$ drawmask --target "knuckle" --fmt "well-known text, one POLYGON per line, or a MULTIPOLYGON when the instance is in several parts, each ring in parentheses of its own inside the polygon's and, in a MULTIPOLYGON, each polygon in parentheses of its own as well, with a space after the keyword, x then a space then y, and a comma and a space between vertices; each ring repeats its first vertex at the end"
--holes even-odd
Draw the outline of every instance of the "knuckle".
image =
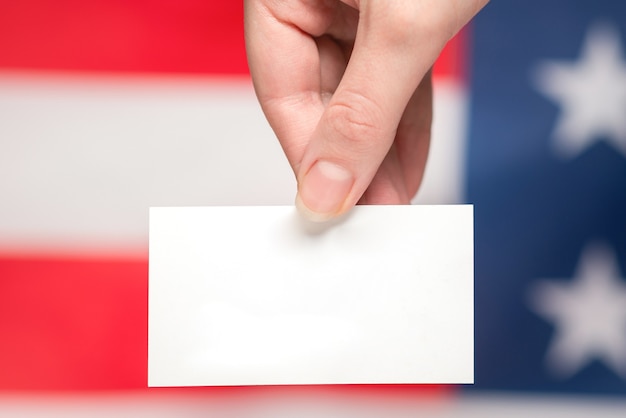
POLYGON ((361 150, 370 148, 378 140, 384 135, 383 120, 383 112, 379 105, 370 99, 358 93, 350 93, 343 95, 343 99, 331 104, 327 109, 327 122, 329 126, 337 135, 339 140, 353 150, 361 150))

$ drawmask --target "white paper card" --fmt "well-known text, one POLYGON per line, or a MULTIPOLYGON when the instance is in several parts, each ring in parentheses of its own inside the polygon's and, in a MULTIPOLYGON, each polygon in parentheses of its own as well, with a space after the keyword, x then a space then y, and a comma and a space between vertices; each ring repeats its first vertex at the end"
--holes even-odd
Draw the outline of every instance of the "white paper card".
POLYGON ((173 386, 410 383, 473 383, 473 208, 469 205, 450 206, 359 206, 343 219, 331 225, 306 223, 292 207, 206 207, 150 208, 148 386, 173 386))

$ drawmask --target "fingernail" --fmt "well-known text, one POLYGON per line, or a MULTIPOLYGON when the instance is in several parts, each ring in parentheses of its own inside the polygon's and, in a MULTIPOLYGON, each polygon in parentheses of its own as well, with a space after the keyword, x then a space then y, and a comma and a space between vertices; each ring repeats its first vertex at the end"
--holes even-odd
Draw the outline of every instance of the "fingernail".
POLYGON ((341 208, 351 189, 354 182, 354 178, 350 172, 344 168, 336 164, 322 160, 315 163, 301 181, 296 199, 296 206, 304 216, 313 221, 322 222, 331 219, 341 208))

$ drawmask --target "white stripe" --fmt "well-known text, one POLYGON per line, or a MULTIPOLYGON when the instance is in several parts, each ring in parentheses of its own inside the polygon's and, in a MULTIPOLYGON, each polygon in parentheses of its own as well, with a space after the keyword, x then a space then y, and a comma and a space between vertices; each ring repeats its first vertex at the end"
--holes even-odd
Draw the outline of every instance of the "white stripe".
MULTIPOLYGON (((281 150, 260 109, 248 79, 175 76, 84 76, 2 72, 0 76, 0 244, 0 251, 36 250, 79 253, 90 252, 144 252, 147 244, 147 210, 149 206, 292 204, 295 191, 295 181, 281 150)), ((454 82, 437 82, 433 146, 426 179, 417 201, 421 203, 451 203, 460 201, 462 147, 466 104, 462 87, 454 82)))
POLYGON ((136 250, 146 244, 148 207, 169 205, 266 204, 291 204, 296 188, 290 169, 259 108, 249 80, 202 78, 80 78, 28 77, 6 74, 0 78, 0 136, 3 144, 0 156, 0 247, 68 247, 73 251, 96 249, 136 250))
POLYGON ((350 417, 369 418, 379 417, 402 418, 425 416, 436 418, 466 417, 471 418, 525 418, 531 416, 554 418, 566 417, 575 418, 623 418, 626 405, 625 400, 588 397, 502 396, 498 395, 441 399, 430 399, 419 396, 386 396, 329 393, 279 394, 257 391, 245 395, 221 399, 213 394, 180 395, 157 392, 139 395, 130 393, 75 395, 0 395, 0 417, 45 418, 61 418, 131 416, 137 418, 201 417, 276 418, 290 417, 309 418, 317 417, 346 418, 350 417))
POLYGON ((464 188, 465 158, 469 101, 466 87, 458 80, 451 78, 438 78, 434 84, 433 123, 430 150, 423 182, 413 202, 424 204, 452 204, 464 202, 464 188))

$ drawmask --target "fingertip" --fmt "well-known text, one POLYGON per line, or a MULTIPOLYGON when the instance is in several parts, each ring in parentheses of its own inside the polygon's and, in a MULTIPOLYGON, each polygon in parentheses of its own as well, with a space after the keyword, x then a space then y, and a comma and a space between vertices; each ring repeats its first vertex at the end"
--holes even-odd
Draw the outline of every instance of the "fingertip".
POLYGON ((321 213, 313 211, 307 207, 302 200, 300 193, 296 194, 295 204, 296 208, 303 218, 309 221, 317 223, 321 223, 329 221, 335 217, 331 214, 327 213, 321 213))
POLYGON ((316 222, 324 222, 338 216, 343 210, 346 201, 351 191, 355 181, 353 174, 346 168, 334 163, 323 160, 318 160, 311 167, 299 180, 299 184, 298 193, 296 199, 296 205, 298 209, 306 218, 316 222))

